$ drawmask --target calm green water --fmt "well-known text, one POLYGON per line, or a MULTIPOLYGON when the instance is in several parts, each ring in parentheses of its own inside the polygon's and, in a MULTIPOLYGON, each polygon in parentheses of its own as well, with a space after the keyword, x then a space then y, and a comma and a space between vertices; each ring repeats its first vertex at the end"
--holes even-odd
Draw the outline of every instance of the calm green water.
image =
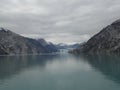
POLYGON ((63 54, 65 55, 59 54, 61 55, 41 55, 21 56, 1 56, 0 59, 0 90, 120 90, 120 56, 118 55, 84 55, 76 56, 68 54, 63 54))

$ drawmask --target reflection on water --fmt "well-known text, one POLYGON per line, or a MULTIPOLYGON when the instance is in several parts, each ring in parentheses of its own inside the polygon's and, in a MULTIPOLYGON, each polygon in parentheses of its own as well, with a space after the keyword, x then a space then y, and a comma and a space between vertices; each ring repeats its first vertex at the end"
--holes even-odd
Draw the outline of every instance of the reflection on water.
POLYGON ((101 55, 98 54, 94 55, 81 55, 81 57, 85 58, 82 60, 84 60, 88 61, 91 66, 95 68, 94 69, 98 70, 99 71, 103 74, 106 75, 107 78, 114 81, 118 83, 120 83, 120 55, 116 54, 117 55, 113 54, 109 54, 105 55, 107 54, 101 55))
POLYGON ((10 78, 13 76, 11 75, 18 74, 22 71, 26 69, 32 68, 33 67, 40 66, 41 68, 45 68, 44 67, 47 61, 51 61, 58 55, 46 55, 48 56, 42 55, 44 56, 40 55, 41 56, 37 55, 33 55, 33 56, 32 55, 28 56, 1 56, 0 59, 0 80, 4 81, 2 80, 10 78))
POLYGON ((82 90, 90 90, 88 89, 97 90, 119 90, 120 88, 120 56, 111 54, 112 55, 81 55, 77 56, 68 54, 57 54, 55 55, 39 55, 19 56, 0 56, 0 90, 80 90, 82 87, 82 90))

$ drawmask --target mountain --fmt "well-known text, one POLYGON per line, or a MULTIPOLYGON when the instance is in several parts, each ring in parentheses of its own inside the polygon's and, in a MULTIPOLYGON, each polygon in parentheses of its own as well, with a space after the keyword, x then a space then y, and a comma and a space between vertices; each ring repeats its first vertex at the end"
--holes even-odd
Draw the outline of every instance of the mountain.
POLYGON ((7 30, 3 28, 1 28, 0 31, 0 55, 4 55, 5 54, 9 55, 14 54, 35 54, 46 53, 50 53, 49 49, 45 47, 44 47, 43 43, 41 43, 38 41, 34 39, 29 38, 21 36, 9 30, 7 30))
POLYGON ((98 33, 95 35, 84 44, 77 49, 76 49, 71 52, 76 53, 94 53, 109 52, 120 52, 120 20, 118 20, 114 22, 110 25, 109 25, 103 29, 98 33))
POLYGON ((64 49, 68 48, 68 45, 63 43, 58 43, 60 44, 56 44, 56 46, 60 51, 60 49, 64 49))
POLYGON ((37 41, 41 43, 48 51, 52 53, 53 52, 58 52, 59 51, 55 45, 53 43, 49 42, 49 43, 43 39, 38 39, 37 41))
POLYGON ((68 45, 63 43, 60 43, 55 46, 59 49, 75 49, 79 47, 81 45, 77 43, 75 44, 68 45))
POLYGON ((78 44, 80 43, 76 43, 76 44, 69 45, 69 48, 73 48, 74 49, 79 48, 80 45, 84 43, 78 44))

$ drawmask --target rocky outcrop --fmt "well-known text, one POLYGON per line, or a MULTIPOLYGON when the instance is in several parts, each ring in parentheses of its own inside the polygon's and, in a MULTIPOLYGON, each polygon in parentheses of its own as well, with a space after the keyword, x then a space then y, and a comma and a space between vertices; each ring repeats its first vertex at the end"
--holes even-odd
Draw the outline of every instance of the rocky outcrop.
POLYGON ((16 54, 33 54, 46 53, 50 53, 48 49, 41 44, 41 43, 34 39, 24 37, 17 34, 9 30, 6 30, 2 28, 0 30, 0 55, 9 54, 7 55, 16 54))
POLYGON ((110 25, 109 25, 97 34, 95 35, 90 39, 83 45, 81 46, 77 49, 71 52, 76 53, 89 53, 104 52, 120 52, 120 20, 118 20, 116 21, 110 25))

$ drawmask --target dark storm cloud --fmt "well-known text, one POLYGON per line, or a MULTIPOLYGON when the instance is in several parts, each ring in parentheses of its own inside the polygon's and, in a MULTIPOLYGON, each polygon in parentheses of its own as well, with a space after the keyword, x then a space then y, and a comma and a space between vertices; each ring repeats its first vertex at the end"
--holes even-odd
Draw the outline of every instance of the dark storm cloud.
POLYGON ((93 35, 112 22, 120 18, 120 0, 0 0, 0 26, 3 27, 10 29, 15 32, 25 36, 36 38, 44 38, 50 41, 52 41, 56 43, 61 42, 70 43, 86 41, 87 40, 93 35))

